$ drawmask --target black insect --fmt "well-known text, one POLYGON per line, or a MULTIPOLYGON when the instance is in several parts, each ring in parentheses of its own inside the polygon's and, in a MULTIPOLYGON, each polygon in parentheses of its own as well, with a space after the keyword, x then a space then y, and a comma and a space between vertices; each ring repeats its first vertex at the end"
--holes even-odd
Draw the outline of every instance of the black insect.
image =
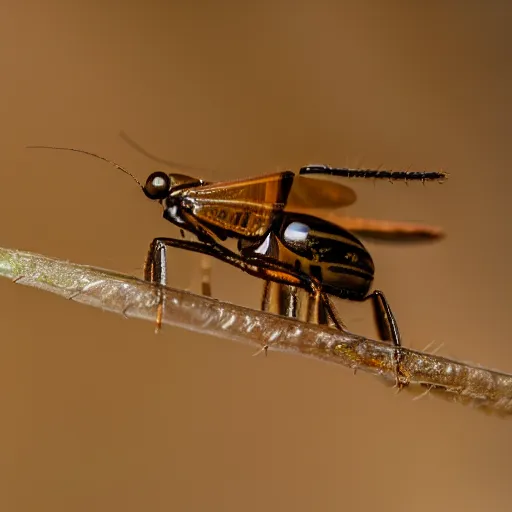
MULTIPOLYGON (((317 209, 332 209, 350 205, 357 199, 354 190, 342 184, 308 177, 311 173, 346 177, 383 178, 391 180, 442 181, 447 175, 442 172, 379 171, 311 166, 302 168, 297 175, 290 171, 235 181, 210 183, 182 174, 159 172, 152 173, 143 185, 130 173, 120 166, 96 154, 76 149, 39 146, 30 146, 80 152, 105 160, 133 178, 148 198, 162 204, 164 218, 196 237, 195 241, 163 237, 151 241, 144 268, 144 279, 166 286, 166 247, 174 247, 209 255, 266 281, 262 309, 271 310, 272 306, 287 315, 317 323, 327 323, 339 329, 344 327, 333 306, 330 296, 357 301, 371 300, 381 339, 400 347, 399 329, 385 296, 378 290, 369 293, 374 276, 374 266, 371 256, 356 234, 373 238, 410 239, 440 237, 440 230, 426 226, 359 219, 342 218, 336 223, 307 212, 317 209), (238 253, 226 248, 222 243, 229 239, 238 239, 238 253), (301 300, 295 291, 300 290, 310 300, 301 300)), ((162 306, 157 315, 157 330, 161 325, 162 306)))

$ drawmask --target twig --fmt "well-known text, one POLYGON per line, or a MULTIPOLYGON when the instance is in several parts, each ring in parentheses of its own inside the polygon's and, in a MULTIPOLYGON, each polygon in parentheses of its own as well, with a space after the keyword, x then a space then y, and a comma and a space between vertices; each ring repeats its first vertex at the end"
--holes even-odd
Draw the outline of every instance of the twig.
MULTIPOLYGON (((32 253, 0 248, 0 275, 19 283, 43 289, 73 300, 130 317, 155 321, 160 289, 164 295, 163 324, 178 326, 189 330, 260 346, 268 345, 271 350, 289 351, 378 375, 391 384, 396 382, 397 351, 392 345, 345 332, 309 324, 223 302, 172 288, 161 289, 143 280, 106 270, 62 261, 32 253)), ((424 391, 459 403, 470 404, 482 410, 507 415, 512 414, 512 375, 473 366, 434 355, 402 348, 399 354, 399 368, 403 388, 420 395, 424 391)))

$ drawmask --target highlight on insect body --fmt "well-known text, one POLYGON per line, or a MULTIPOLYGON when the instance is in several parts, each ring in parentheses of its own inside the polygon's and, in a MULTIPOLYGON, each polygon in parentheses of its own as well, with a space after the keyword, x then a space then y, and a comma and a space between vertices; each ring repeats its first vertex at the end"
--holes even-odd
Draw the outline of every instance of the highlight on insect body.
MULTIPOLYGON (((144 267, 144 278, 161 286, 166 286, 167 247, 175 247, 214 257, 266 282, 261 307, 267 311, 285 315, 309 322, 322 323, 344 330, 344 326, 332 303, 331 297, 372 303, 380 338, 395 345, 398 350, 401 344, 399 330, 393 313, 383 293, 379 290, 370 291, 375 271, 371 255, 358 237, 400 241, 441 238, 441 229, 422 225, 334 216, 315 212, 335 209, 353 204, 356 200, 355 192, 341 182, 314 179, 308 175, 321 174, 331 176, 409 181, 443 181, 447 174, 440 172, 392 171, 349 169, 315 165, 302 168, 298 174, 287 171, 251 178, 225 182, 208 182, 183 174, 158 171, 150 174, 143 186, 133 175, 117 164, 90 152, 67 148, 48 147, 85 153, 107 161, 134 179, 147 197, 161 205, 165 219, 195 236, 196 240, 163 237, 155 238, 150 245, 144 267), (230 238, 238 241, 238 252, 228 249, 223 243, 230 238)), ((161 303, 157 320, 157 330, 161 322, 161 303)))

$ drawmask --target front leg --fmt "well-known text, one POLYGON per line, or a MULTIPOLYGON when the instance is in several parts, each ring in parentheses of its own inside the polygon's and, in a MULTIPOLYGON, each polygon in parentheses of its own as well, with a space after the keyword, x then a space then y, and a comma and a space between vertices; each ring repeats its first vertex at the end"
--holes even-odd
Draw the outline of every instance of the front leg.
POLYGON ((165 287, 167 283, 166 262, 166 244, 159 238, 155 238, 151 243, 149 248, 144 267, 144 279, 151 282, 165 287))
POLYGON ((159 332, 161 328, 163 310, 165 302, 165 296, 160 288, 167 286, 167 268, 166 245, 160 238, 156 238, 151 242, 145 262, 144 267, 144 279, 154 284, 159 285, 158 294, 159 292, 155 333, 159 332))

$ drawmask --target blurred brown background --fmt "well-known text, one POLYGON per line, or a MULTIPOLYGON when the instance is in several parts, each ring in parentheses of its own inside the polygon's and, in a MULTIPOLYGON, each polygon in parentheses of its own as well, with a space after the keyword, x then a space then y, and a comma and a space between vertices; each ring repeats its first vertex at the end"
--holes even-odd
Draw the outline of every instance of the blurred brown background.
MULTIPOLYGON (((449 236, 439 244, 406 248, 368 244, 377 265, 376 285, 386 293, 397 316, 406 345, 421 349, 431 342, 444 343, 440 354, 512 372, 510 320, 512 179, 510 170, 511 18, 506 2, 303 2, 112 2, 4 1, 0 9, 0 209, 2 220, 0 244, 139 275, 150 239, 177 233, 128 178, 104 163, 82 155, 23 149, 31 143, 70 146, 96 152, 125 166, 142 179, 158 167, 118 138, 122 129, 155 155, 217 170, 202 177, 219 180, 262 174, 313 163, 449 170, 451 178, 444 186, 357 183, 358 201, 350 210, 354 215, 428 222, 444 226, 449 236)), ((1 280, 0 285, 1 322, 0 393, 0 511, 106 511, 363 510, 400 511, 509 509, 512 423, 430 397, 414 402, 406 392, 397 396, 371 376, 272 351, 268 358, 251 356, 255 349, 167 327, 157 338, 150 323, 127 320, 1 280)), ((214 296, 258 308, 262 283, 215 261, 214 296)), ((198 290, 198 256, 172 251, 171 284, 198 290)), ((345 319, 352 331, 372 334, 370 309, 347 307, 345 319)))

